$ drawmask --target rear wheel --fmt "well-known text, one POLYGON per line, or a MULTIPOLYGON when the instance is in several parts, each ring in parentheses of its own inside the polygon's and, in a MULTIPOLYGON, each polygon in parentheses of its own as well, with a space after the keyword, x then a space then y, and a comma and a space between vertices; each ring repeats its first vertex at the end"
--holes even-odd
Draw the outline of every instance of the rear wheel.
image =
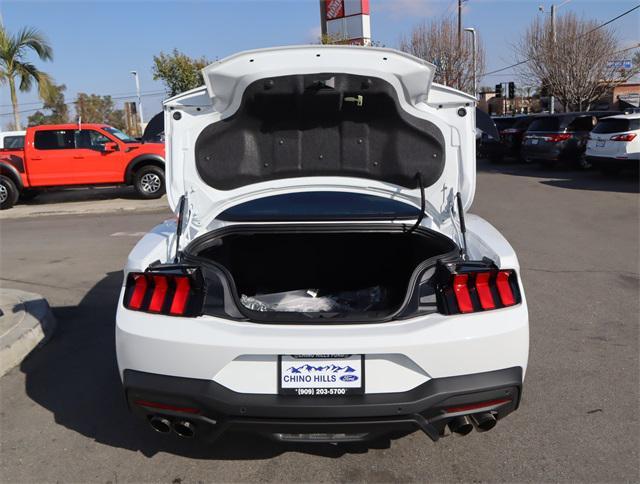
POLYGON ((579 156, 578 161, 578 165, 582 170, 586 170, 591 169, 593 165, 592 164, 586 157, 587 156, 583 154, 579 156))
POLYGON ((156 166, 149 165, 141 168, 136 172, 134 179, 134 186, 140 197, 147 199, 156 199, 161 197, 165 191, 165 179, 163 169, 156 166))
POLYGON ((8 177, 0 174, 0 210, 8 209, 12 207, 18 199, 19 193, 15 183, 8 177))

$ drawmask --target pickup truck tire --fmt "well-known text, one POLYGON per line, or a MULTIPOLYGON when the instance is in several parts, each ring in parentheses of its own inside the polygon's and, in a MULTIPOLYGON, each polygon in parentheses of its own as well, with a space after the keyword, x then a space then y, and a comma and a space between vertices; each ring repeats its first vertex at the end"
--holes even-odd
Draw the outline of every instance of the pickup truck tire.
POLYGON ((156 166, 149 165, 141 167, 135 174, 133 183, 136 190, 140 197, 146 199, 156 199, 161 197, 165 191, 165 182, 164 171, 156 166))
POLYGON ((12 207, 18 199, 19 193, 17 188, 14 182, 10 178, 0 174, 0 210, 8 209, 12 207))

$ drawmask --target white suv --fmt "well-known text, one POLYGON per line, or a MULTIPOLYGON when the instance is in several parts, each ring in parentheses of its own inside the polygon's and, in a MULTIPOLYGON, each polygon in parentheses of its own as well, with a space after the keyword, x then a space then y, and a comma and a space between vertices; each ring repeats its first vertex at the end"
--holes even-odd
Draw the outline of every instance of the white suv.
POLYGON ((640 113, 629 114, 612 116, 600 119, 592 131, 588 140, 586 152, 587 161, 606 173, 614 173, 626 168, 638 169, 640 165, 640 113))
POLYGON ((205 85, 165 101, 168 200, 177 217, 155 228, 138 242, 128 258, 117 314, 117 358, 128 405, 158 432, 213 438, 228 430, 252 430, 283 441, 354 441, 421 430, 434 440, 445 434, 487 430, 519 406, 528 356, 528 313, 516 255, 504 237, 484 219, 467 213, 475 192, 475 98, 432 81, 434 66, 404 53, 388 49, 341 46, 303 46, 242 52, 204 68, 205 85))

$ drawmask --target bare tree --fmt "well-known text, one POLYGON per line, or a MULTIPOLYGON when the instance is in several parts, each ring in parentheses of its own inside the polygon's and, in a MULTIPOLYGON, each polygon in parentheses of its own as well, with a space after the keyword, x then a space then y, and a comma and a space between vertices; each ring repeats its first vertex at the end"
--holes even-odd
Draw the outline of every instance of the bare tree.
POLYGON ((572 12, 556 19, 555 40, 550 20, 535 19, 515 47, 518 56, 524 63, 518 73, 526 84, 537 84, 544 91, 557 97, 567 110, 587 110, 607 91, 616 85, 624 82, 637 72, 634 70, 622 70, 613 63, 619 50, 618 43, 613 31, 607 28, 597 28, 596 22, 577 18, 572 12))
MULTIPOLYGON (((416 25, 408 36, 400 39, 400 49, 415 56, 432 63, 436 66, 434 81, 470 93, 474 92, 473 77, 472 47, 470 40, 467 35, 465 40, 458 49, 457 27, 454 21, 450 19, 436 19, 416 25)), ((479 81, 485 68, 485 52, 480 36, 477 40, 476 77, 479 81)))

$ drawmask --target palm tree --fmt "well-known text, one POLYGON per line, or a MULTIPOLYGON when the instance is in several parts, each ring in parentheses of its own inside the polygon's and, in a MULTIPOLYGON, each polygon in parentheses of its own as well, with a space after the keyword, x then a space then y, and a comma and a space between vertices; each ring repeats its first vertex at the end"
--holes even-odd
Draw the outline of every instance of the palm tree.
POLYGON ((51 78, 26 59, 28 51, 34 51, 42 61, 51 60, 53 56, 51 47, 46 39, 37 29, 25 27, 14 35, 9 34, 4 27, 0 25, 0 84, 8 83, 10 92, 16 129, 20 129, 20 121, 16 88, 16 81, 19 80, 19 88, 23 93, 31 90, 34 80, 38 85, 40 98, 46 98, 52 85, 51 78))

